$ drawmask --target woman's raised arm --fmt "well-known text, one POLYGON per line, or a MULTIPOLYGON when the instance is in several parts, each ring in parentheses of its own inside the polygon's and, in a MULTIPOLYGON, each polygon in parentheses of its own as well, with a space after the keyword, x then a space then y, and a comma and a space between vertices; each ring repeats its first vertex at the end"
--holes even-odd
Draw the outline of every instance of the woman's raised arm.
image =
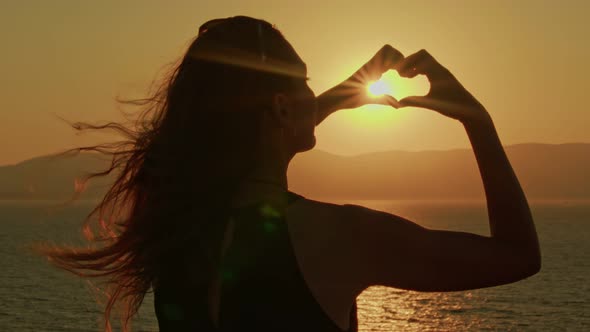
POLYGON ((340 221, 334 227, 338 229, 341 247, 333 252, 345 252, 349 271, 355 271, 347 276, 349 284, 356 289, 363 289, 374 284, 419 291, 456 291, 500 285, 517 281, 537 273, 540 269, 541 262, 538 242, 534 224, 526 199, 501 145, 491 120, 482 120, 465 125, 477 158, 486 193, 491 236, 487 237, 469 233, 426 229, 402 217, 356 205, 346 204, 340 208, 340 221))
POLYGON ((540 268, 540 251, 536 232, 529 206, 524 193, 507 157, 488 112, 458 81, 446 68, 441 65, 424 49, 397 62, 395 67, 401 75, 410 78, 420 74, 426 75, 431 84, 431 89, 426 96, 405 98, 399 101, 402 107, 409 106, 427 108, 459 121, 463 124, 469 138, 477 160, 485 191, 492 238, 509 246, 515 251, 514 255, 521 255, 535 272, 540 268))
POLYGON ((413 77, 420 74, 426 75, 432 86, 427 96, 406 98, 396 102, 398 107, 412 106, 430 109, 461 122, 464 126, 476 157, 486 194, 491 235, 487 237, 469 233, 425 229, 402 217, 356 205, 346 204, 340 208, 333 226, 338 229, 339 239, 330 250, 336 255, 344 254, 347 266, 341 270, 353 271, 345 277, 359 289, 373 285, 383 285, 421 291, 453 291, 493 286, 513 282, 537 273, 541 267, 540 251, 535 228, 527 200, 502 146, 491 118, 485 109, 457 80, 448 70, 441 65, 424 49, 415 54, 397 59, 392 66, 404 77, 413 77))

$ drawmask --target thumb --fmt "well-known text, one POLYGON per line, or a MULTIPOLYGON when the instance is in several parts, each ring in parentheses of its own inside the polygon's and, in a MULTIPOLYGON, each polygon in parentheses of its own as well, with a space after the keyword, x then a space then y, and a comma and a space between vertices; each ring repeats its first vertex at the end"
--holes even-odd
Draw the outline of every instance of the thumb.
POLYGON ((391 106, 397 109, 398 108, 402 107, 402 106, 398 100, 392 96, 387 94, 383 94, 385 95, 380 96, 375 99, 374 98, 374 103, 384 105, 391 106))
POLYGON ((402 107, 425 107, 426 105, 425 99, 424 97, 416 96, 411 96, 402 99, 397 103, 402 107))

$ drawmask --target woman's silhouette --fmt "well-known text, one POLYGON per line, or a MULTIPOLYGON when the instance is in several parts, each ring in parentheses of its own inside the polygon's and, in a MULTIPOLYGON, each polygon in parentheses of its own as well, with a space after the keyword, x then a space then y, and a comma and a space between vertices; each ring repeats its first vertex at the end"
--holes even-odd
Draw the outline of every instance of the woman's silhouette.
POLYGON ((118 177, 99 206, 88 216, 98 216, 100 248, 82 249, 45 246, 39 249, 55 264, 81 276, 107 277, 106 292, 110 295, 105 312, 106 330, 112 305, 121 302, 124 324, 136 312, 146 292, 153 287, 159 331, 357 331, 355 298, 370 285, 381 285, 419 291, 457 291, 505 284, 531 276, 540 270, 540 254, 536 232, 526 199, 504 151, 487 111, 449 72, 424 50, 405 57, 388 44, 346 81, 316 97, 306 83, 306 65, 277 29, 265 21, 242 16, 205 22, 180 63, 151 98, 130 102, 147 108, 133 130, 115 123, 99 126, 76 123, 78 129, 111 128, 125 134, 129 139, 118 144, 79 148, 113 154, 112 167, 96 177, 117 170, 118 177), (433 110, 463 123, 476 156, 487 196, 491 238, 468 233, 426 229, 399 216, 351 204, 338 205, 308 199, 287 190, 287 166, 295 154, 315 147, 314 127, 334 111, 378 102, 397 108, 411 106, 433 110), (365 84, 391 68, 408 78, 424 73, 432 85, 428 95, 397 101, 388 95, 376 100, 365 96, 365 84))

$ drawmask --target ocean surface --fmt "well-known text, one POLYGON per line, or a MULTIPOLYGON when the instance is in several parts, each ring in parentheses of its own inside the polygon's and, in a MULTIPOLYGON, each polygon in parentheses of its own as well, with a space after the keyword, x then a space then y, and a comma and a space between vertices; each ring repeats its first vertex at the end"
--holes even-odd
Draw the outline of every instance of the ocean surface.
MULTIPOLYGON (((366 290, 358 299, 360 331, 590 331, 590 202, 531 202, 544 257, 542 271, 529 279, 503 286, 462 292, 436 293, 421 293, 383 287, 373 287, 366 290)), ((41 258, 26 253, 22 247, 31 242, 49 240, 59 243, 82 243, 80 228, 82 220, 93 206, 91 202, 80 201, 62 210, 47 215, 44 208, 56 202, 38 201, 0 201, 0 261, 2 265, 0 276, 0 331, 86 331, 97 332, 102 309, 95 301, 88 284, 79 278, 52 267, 41 258)), ((402 216, 430 228, 467 231, 488 236, 487 213, 484 202, 368 201, 331 201, 338 203, 349 203, 363 205, 402 216)), ((153 297, 148 293, 138 315, 133 321, 133 331, 159 331, 153 310, 153 297)), ((115 332, 118 325, 113 321, 115 332)))

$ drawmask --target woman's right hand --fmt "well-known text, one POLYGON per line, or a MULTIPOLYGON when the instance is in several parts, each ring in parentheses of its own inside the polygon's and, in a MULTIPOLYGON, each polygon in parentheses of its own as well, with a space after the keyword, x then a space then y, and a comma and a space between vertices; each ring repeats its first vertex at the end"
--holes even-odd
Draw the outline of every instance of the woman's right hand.
POLYGON ((384 73, 391 69, 394 69, 394 65, 404 57, 400 52, 389 45, 384 45, 373 57, 347 79, 326 91, 317 97, 318 107, 318 113, 316 117, 316 125, 320 123, 330 114, 341 109, 353 109, 368 104, 375 104, 388 105, 397 108, 401 106, 393 96, 385 94, 377 98, 369 96, 366 92, 367 85, 370 81, 379 79, 384 73))
POLYGON ((438 112, 448 117, 458 120, 464 124, 485 120, 489 119, 489 115, 485 109, 461 84, 451 73, 448 69, 443 66, 436 60, 425 50, 421 50, 404 58, 395 64, 394 68, 402 77, 411 78, 421 74, 425 75, 428 79, 431 85, 429 93, 424 96, 413 96, 405 98, 399 101, 400 107, 418 107, 430 109, 438 112))

